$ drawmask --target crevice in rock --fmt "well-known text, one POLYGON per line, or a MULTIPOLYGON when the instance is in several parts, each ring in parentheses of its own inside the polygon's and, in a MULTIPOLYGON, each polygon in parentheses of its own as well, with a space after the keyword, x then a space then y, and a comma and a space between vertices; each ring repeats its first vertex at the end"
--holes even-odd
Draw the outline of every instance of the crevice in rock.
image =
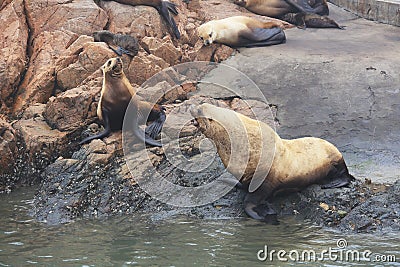
POLYGON ((371 87, 369 85, 368 90, 370 94, 368 97, 368 99, 372 99, 369 101, 371 102, 370 105, 368 112, 369 112, 368 119, 371 119, 372 117, 372 112, 374 111, 374 107, 376 104, 376 98, 375 93, 371 87))

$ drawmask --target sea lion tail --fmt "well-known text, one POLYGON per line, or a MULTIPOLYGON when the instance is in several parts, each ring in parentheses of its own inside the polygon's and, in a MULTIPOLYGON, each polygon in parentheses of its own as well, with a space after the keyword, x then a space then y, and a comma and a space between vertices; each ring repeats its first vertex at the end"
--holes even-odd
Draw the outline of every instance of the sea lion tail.
POLYGON ((175 15, 178 15, 178 12, 176 8, 176 4, 170 2, 165 0, 161 0, 161 4, 158 10, 160 14, 164 19, 165 20, 172 31, 176 39, 180 39, 180 33, 175 21, 171 15, 170 12, 175 15))

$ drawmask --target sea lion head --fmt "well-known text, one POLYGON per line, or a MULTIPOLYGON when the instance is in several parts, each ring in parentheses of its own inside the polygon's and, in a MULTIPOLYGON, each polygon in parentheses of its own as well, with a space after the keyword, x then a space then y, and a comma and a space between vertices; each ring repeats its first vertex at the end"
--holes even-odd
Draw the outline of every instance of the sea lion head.
POLYGON ((246 0, 235 0, 234 2, 236 5, 243 6, 243 7, 246 6, 247 2, 246 0))
POLYGON ((216 38, 217 37, 217 33, 214 29, 212 21, 210 21, 198 27, 197 31, 198 33, 199 38, 201 39, 206 46, 212 44, 213 42, 216 38))
POLYGON ((235 114, 235 112, 230 110, 215 106, 207 103, 202 104, 197 106, 193 105, 190 108, 190 114, 194 117, 193 121, 193 125, 197 127, 203 134, 210 138, 215 139, 228 137, 228 130, 233 128, 238 124, 239 118, 235 114))
POLYGON ((114 34, 112 32, 105 30, 100 30, 102 31, 97 31, 93 32, 92 36, 93 36, 95 42, 101 42, 112 43, 112 41, 114 38, 114 34))
POLYGON ((114 77, 120 77, 123 73, 123 65, 122 60, 118 57, 114 58, 112 58, 106 61, 106 63, 101 67, 104 75, 108 75, 114 77))

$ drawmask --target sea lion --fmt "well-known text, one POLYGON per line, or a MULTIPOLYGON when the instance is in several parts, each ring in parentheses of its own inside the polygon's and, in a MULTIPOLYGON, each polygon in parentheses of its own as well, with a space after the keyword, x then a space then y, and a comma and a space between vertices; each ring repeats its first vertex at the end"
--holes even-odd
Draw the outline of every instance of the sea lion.
POLYGON ((319 28, 343 28, 339 27, 327 26, 329 21, 330 25, 338 24, 326 16, 329 15, 329 8, 326 0, 254 0, 235 0, 236 4, 244 7, 250 11, 257 14, 277 18, 299 26, 307 25, 308 27, 319 28), (292 17, 297 14, 301 14, 296 18, 292 17), (313 14, 313 17, 308 15, 313 14))
POLYGON ((138 42, 136 38, 130 35, 124 34, 115 34, 111 32, 106 30, 98 31, 93 33, 94 41, 97 42, 105 42, 118 56, 122 56, 122 54, 126 54, 132 57, 136 56, 138 52, 139 48, 138 42))
POLYGON ((323 188, 335 188, 347 185, 355 178, 349 173, 342 155, 334 145, 322 139, 311 137, 307 137, 290 140, 281 139, 275 131, 265 123, 250 118, 231 110, 214 106, 206 103, 198 106, 191 106, 190 111, 194 119, 193 123, 204 135, 214 141, 218 153, 224 165, 230 173, 238 179, 238 186, 248 192, 244 201, 246 213, 254 219, 268 221, 276 216, 276 212, 264 201, 270 201, 276 192, 284 190, 299 190, 313 184, 321 184, 323 188), (259 183, 256 187, 252 187, 252 182, 259 183), (256 177, 260 181, 254 181, 256 177))
POLYGON ((298 28, 305 29, 308 27, 311 28, 333 28, 344 29, 344 26, 337 25, 339 24, 327 16, 321 16, 316 14, 306 13, 287 13, 281 18, 284 20, 288 22, 297 26, 298 28))
POLYGON ((102 67, 103 75, 103 82, 100 99, 97 109, 97 115, 104 125, 104 131, 92 136, 90 136, 81 141, 80 144, 86 143, 94 139, 102 138, 108 136, 112 130, 121 130, 125 113, 130 101, 133 101, 133 111, 137 114, 132 114, 133 124, 133 134, 142 141, 149 145, 161 147, 161 143, 153 140, 159 133, 166 119, 165 110, 160 104, 153 105, 148 102, 140 100, 136 94, 136 90, 132 86, 123 71, 122 60, 118 57, 109 59, 102 67), (147 122, 151 122, 144 132, 139 128, 138 124, 144 124, 147 122), (148 118, 144 118, 143 114, 149 114, 148 118))
POLYGON ((204 45, 209 45, 215 42, 224 44, 233 47, 255 47, 272 45, 284 43, 286 40, 285 32, 280 28, 278 23, 274 22, 265 22, 252 18, 244 16, 234 16, 228 18, 217 20, 212 20, 199 26, 197 30, 199 37, 204 43, 204 45))
MULTIPOLYGON (((157 10, 165 21, 172 32, 174 34, 175 38, 180 39, 180 33, 175 21, 171 15, 170 12, 175 15, 178 15, 178 12, 176 8, 176 4, 173 3, 166 0, 111 0, 122 4, 124 4, 134 6, 141 5, 150 6, 156 8, 157 10)), ((104 0, 107 1, 112 1, 110 0, 104 0)))

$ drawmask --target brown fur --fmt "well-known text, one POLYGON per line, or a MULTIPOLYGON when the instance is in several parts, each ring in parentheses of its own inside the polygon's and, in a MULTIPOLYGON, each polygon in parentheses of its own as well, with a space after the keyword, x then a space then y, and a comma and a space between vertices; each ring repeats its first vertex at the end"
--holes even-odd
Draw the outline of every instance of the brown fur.
MULTIPOLYGON (((272 198, 275 193, 288 190, 296 191, 313 184, 321 184, 325 188, 340 187, 346 185, 355 178, 349 174, 342 155, 334 145, 322 139, 311 137, 307 137, 290 140, 281 139, 270 126, 264 123, 247 117, 233 111, 208 104, 204 104, 191 108, 191 113, 195 120, 195 124, 205 136, 213 140, 216 146, 218 154, 227 170, 240 181, 238 187, 248 191, 244 201, 246 213, 253 218, 276 224, 276 212, 263 202, 272 198), (252 182, 256 184, 252 189, 252 182)), ((233 182, 229 179, 228 184, 233 182)))

